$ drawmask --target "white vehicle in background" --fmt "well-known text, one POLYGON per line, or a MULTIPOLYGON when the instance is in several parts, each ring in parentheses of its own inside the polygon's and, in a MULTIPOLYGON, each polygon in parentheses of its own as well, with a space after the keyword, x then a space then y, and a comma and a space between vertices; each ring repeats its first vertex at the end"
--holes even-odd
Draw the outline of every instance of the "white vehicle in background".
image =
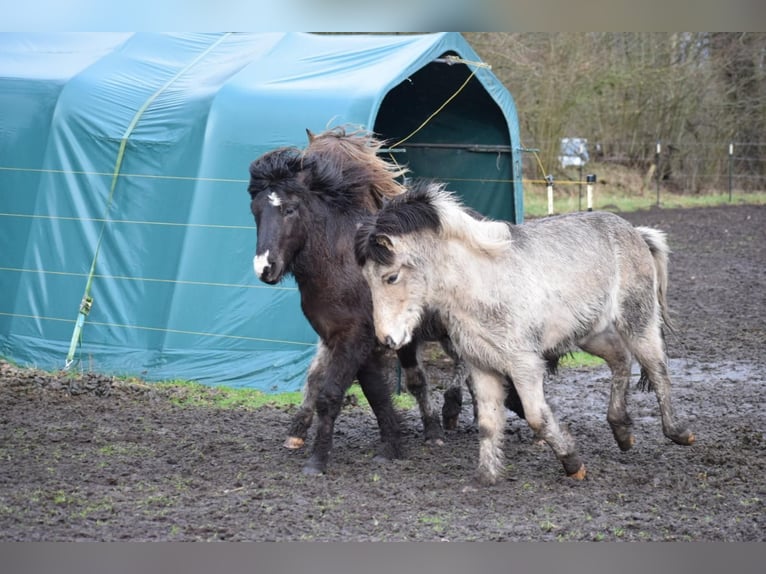
POLYGON ((560 153, 558 158, 561 168, 574 167, 583 167, 589 161, 589 157, 586 138, 561 138, 560 153))

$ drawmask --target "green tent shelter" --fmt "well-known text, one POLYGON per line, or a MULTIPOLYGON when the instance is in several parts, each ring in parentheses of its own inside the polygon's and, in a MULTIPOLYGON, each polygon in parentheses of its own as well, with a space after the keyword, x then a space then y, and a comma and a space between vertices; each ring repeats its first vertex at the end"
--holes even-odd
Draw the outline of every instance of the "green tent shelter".
POLYGON ((473 207, 489 216, 520 222, 522 211, 521 163, 517 117, 512 97, 458 33, 402 35, 96 33, 92 34, 22 34, 0 33, 0 354, 19 363, 49 369, 63 368, 73 340, 74 368, 160 380, 176 378, 278 391, 299 389, 316 344, 316 335, 300 313, 298 289, 289 281, 274 287, 259 283, 251 268, 256 238, 246 190, 249 163, 264 152, 284 145, 306 145, 306 131, 348 124, 372 130, 393 143, 391 153, 417 176, 443 179, 473 207))

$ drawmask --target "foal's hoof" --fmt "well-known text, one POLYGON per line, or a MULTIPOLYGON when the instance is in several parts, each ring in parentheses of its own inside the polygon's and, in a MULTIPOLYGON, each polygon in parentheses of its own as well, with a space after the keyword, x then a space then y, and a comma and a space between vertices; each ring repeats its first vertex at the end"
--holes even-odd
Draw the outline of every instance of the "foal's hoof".
POLYGON ((295 437, 288 437, 283 444, 285 448, 293 450, 302 448, 305 444, 305 440, 303 438, 295 437))
POLYGON ((686 430, 681 433, 668 437, 677 444, 687 446, 692 445, 695 441, 695 436, 690 430, 686 430))
POLYGON ((621 451, 625 452, 629 450, 634 446, 635 442, 635 437, 632 435, 630 435, 626 438, 622 439, 618 439, 618 445, 621 451))
POLYGON ((484 470, 477 472, 474 478, 474 484, 479 488, 489 487, 495 485, 498 481, 500 477, 499 474, 484 470))
POLYGON ((586 469, 584 464, 581 464, 580 468, 574 473, 568 475, 569 477, 574 479, 577 480, 583 480, 586 476, 586 469))

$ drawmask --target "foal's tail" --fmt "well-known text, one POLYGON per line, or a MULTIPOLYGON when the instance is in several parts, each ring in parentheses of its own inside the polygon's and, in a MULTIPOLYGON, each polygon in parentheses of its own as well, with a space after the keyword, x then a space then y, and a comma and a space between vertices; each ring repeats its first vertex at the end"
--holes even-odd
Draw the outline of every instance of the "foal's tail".
POLYGON ((637 227, 636 229, 641 235, 649 249, 653 257, 656 271, 657 281, 657 295, 664 326, 673 332, 673 326, 669 314, 667 299, 668 275, 668 258, 670 251, 666 238, 666 234, 662 231, 657 229, 646 227, 637 227))

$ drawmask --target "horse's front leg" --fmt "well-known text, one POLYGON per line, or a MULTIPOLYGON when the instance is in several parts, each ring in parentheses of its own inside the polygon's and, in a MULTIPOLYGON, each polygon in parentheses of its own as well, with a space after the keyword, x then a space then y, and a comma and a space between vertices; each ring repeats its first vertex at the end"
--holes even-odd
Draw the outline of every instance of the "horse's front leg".
POLYGON ((504 402, 505 398, 504 379, 496 374, 479 369, 469 364, 469 371, 474 387, 474 393, 477 404, 479 437, 480 443, 477 476, 478 482, 483 485, 494 485, 502 475, 504 464, 503 444, 504 430, 506 419, 504 402))
POLYGON ((313 419, 316 401, 322 382, 326 376, 327 362, 329 354, 327 348, 320 339, 316 353, 309 367, 306 382, 304 386, 302 403, 293 417, 288 432, 288 436, 284 443, 284 447, 291 449, 297 449, 303 447, 313 419))
POLYGON ((424 438, 427 443, 441 445, 444 441, 444 433, 436 411, 431 404, 428 386, 424 371, 420 363, 418 352, 419 341, 415 339, 396 352, 405 374, 405 384, 409 392, 415 397, 418 404, 424 429, 424 438))
POLYGON ((311 456, 304 466, 303 470, 304 474, 323 474, 326 470, 332 448, 335 421, 342 407, 343 399, 347 390, 351 385, 357 369, 357 363, 348 361, 344 353, 328 349, 327 364, 322 377, 318 379, 318 386, 315 405, 317 423, 314 443, 311 456))

